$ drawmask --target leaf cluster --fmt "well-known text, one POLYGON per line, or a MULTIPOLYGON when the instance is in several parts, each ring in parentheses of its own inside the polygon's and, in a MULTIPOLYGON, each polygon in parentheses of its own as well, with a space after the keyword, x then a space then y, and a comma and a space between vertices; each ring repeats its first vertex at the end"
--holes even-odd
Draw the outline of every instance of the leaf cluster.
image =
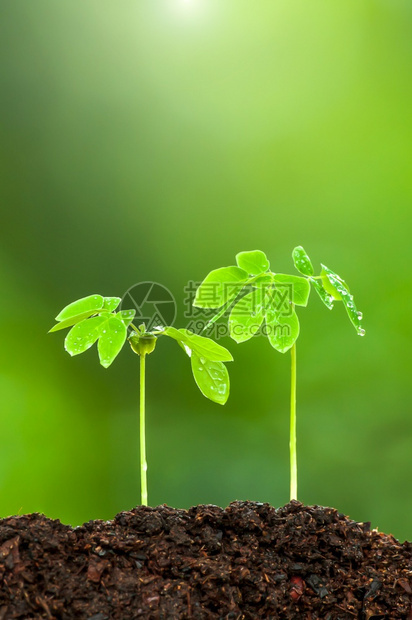
POLYGON ((135 310, 124 310, 115 312, 122 299, 118 297, 105 297, 95 294, 80 299, 66 306, 56 317, 57 324, 51 328, 50 333, 66 328, 71 327, 65 339, 64 345, 67 352, 72 356, 83 353, 98 340, 98 352, 101 365, 106 368, 110 366, 122 348, 127 338, 127 329, 135 315, 135 310))
POLYGON ((299 321, 294 306, 306 306, 312 286, 328 309, 332 309, 334 301, 342 301, 349 317, 359 335, 365 335, 361 325, 362 314, 357 311, 353 298, 347 285, 341 277, 324 265, 321 265, 321 273, 315 277, 312 263, 301 245, 293 249, 292 258, 300 276, 279 273, 271 271, 269 261, 265 253, 259 250, 241 252, 236 255, 236 266, 224 267, 210 271, 197 290, 193 306, 201 308, 210 308, 218 310, 206 327, 229 312, 229 324, 230 336, 238 343, 245 342, 251 338, 263 327, 271 345, 277 350, 284 353, 292 347, 299 335, 299 321))
POLYGON ((115 312, 121 301, 120 297, 104 297, 100 295, 91 295, 67 305, 56 317, 57 324, 52 327, 50 333, 66 328, 71 327, 65 339, 64 345, 67 352, 73 356, 83 353, 97 341, 98 352, 101 365, 106 368, 110 366, 119 353, 127 338, 133 351, 140 355, 146 355, 154 351, 158 336, 167 336, 175 340, 190 358, 194 379, 200 390, 207 398, 219 404, 225 404, 229 395, 230 385, 228 372, 223 362, 233 361, 233 358, 229 351, 209 338, 198 335, 186 329, 177 329, 173 327, 159 327, 148 333, 144 324, 136 328, 132 323, 136 310, 123 310, 115 312), (128 337, 129 326, 132 331, 128 337))

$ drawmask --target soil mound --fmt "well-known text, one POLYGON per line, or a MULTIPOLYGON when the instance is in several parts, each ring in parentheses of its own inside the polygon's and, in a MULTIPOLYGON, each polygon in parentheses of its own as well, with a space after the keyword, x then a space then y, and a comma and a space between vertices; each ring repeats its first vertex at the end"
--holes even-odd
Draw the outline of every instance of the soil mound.
POLYGON ((199 505, 186 510, 173 509, 167 506, 143 507, 120 513, 111 521, 91 521, 75 529, 37 513, 0 519, 0 620, 40 618, 66 620, 77 618, 88 620, 125 620, 137 618, 148 620, 193 619, 249 620, 258 619, 344 620, 386 618, 412 620, 412 543, 401 544, 391 536, 370 529, 370 523, 357 523, 331 508, 304 505, 294 501, 277 510, 265 503, 233 502, 225 509, 210 505, 199 505))

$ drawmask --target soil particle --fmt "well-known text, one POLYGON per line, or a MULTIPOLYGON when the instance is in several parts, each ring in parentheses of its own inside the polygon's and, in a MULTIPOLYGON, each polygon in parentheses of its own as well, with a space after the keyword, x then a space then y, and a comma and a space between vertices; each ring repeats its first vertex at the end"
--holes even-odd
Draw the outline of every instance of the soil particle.
POLYGON ((332 508, 309 506, 294 501, 276 510, 268 504, 235 501, 224 510, 212 505, 195 506, 186 511, 163 506, 143 507, 120 513, 111 521, 91 521, 75 529, 37 513, 0 519, 0 620, 42 618, 50 620, 126 620, 130 619, 159 620, 179 619, 206 620, 300 619, 305 620, 373 620, 381 618, 412 620, 412 543, 401 544, 391 536, 370 529, 370 523, 355 523, 332 508))

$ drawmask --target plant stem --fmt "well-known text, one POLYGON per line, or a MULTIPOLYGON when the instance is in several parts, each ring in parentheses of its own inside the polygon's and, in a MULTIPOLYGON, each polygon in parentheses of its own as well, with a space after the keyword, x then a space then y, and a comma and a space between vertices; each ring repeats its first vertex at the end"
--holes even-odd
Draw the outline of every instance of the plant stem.
POLYGON ((291 391, 290 414, 290 445, 289 443, 290 451, 290 500, 297 500, 297 464, 296 441, 296 343, 294 343, 291 349, 291 391))
POLYGON ((145 436, 145 359, 146 355, 142 354, 140 357, 140 461, 141 483, 141 505, 148 506, 147 479, 146 445, 145 436))

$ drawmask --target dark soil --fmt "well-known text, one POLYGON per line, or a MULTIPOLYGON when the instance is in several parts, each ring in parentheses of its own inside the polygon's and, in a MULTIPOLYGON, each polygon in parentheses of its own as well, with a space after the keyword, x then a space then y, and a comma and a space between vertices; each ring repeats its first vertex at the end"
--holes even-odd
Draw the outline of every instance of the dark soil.
POLYGON ((0 519, 0 620, 31 618, 104 620, 151 619, 211 619, 234 620, 262 618, 269 619, 336 620, 388 618, 412 620, 412 543, 401 544, 392 537, 370 529, 370 523, 356 523, 333 509, 314 506, 308 507, 294 501, 277 510, 266 504, 236 501, 224 510, 214 505, 197 506, 185 511, 162 506, 156 508, 138 507, 131 511, 119 513, 112 522, 92 521, 74 529, 37 513, 0 519))

